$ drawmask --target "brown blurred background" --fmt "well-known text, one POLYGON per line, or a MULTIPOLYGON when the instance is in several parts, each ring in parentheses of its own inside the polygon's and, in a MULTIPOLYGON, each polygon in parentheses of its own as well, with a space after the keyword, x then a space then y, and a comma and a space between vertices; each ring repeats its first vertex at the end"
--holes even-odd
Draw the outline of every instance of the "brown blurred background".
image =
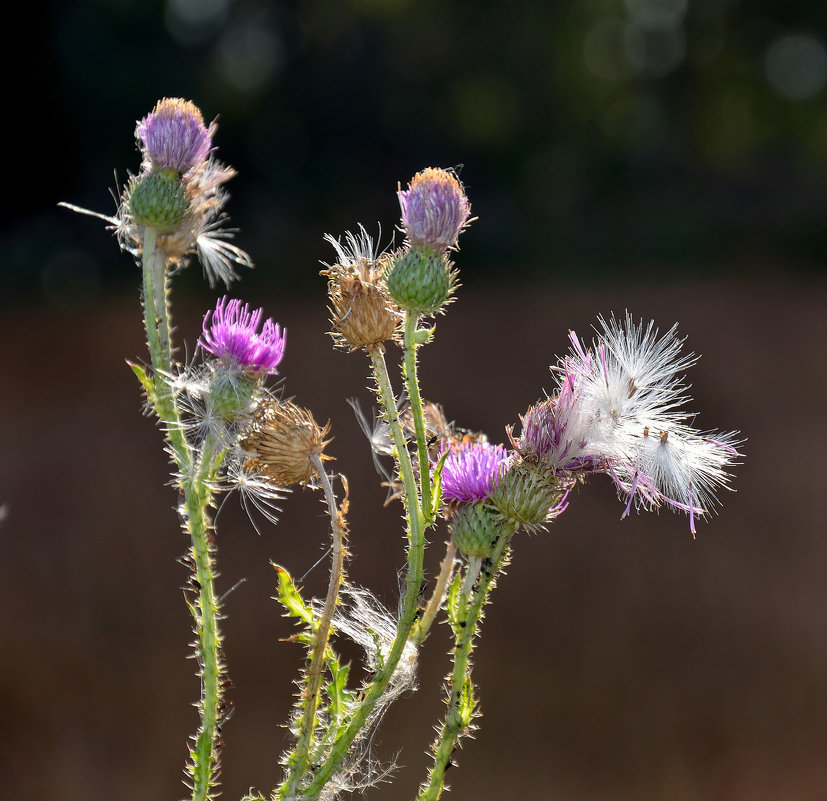
MULTIPOLYGON (((394 608, 402 556, 400 509, 385 508, 367 444, 344 398, 357 395, 367 409, 366 360, 331 349, 318 262, 333 255, 320 236, 381 219, 387 241, 397 216, 395 185, 426 164, 459 164, 478 220, 464 236, 457 262, 464 286, 422 356, 423 391, 461 425, 486 431, 494 441, 552 382, 547 366, 567 347, 568 328, 585 335, 599 313, 630 311, 667 329, 676 320, 701 360, 689 375, 700 428, 741 429, 746 457, 718 514, 691 539, 686 518, 666 513, 619 519, 622 509, 608 480, 590 480, 547 534, 517 537, 513 561, 488 610, 475 668, 484 717, 449 776, 454 799, 827 800, 827 541, 824 520, 827 382, 825 17, 822 2, 660 0, 451 3, 366 0, 277 3, 119 0, 39 6, 27 63, 40 65, 23 92, 13 80, 4 135, 9 164, 0 235, 3 360, 0 364, 0 602, 0 783, 13 799, 178 799, 198 688, 189 655, 190 625, 181 590, 188 574, 176 560, 184 551, 159 433, 142 411, 136 382, 123 361, 142 357, 136 270, 96 222, 53 208, 60 199, 108 212, 112 169, 137 169, 133 124, 164 94, 192 97, 210 118, 220 113, 219 155, 240 169, 229 210, 258 266, 233 290, 287 327, 286 391, 333 425, 335 468, 348 475, 352 493, 352 577, 394 608)), ((231 496, 217 518, 222 593, 246 578, 226 599, 225 635, 236 713, 224 728, 223 797, 273 788, 301 652, 275 602, 272 559, 301 577, 323 553, 328 532, 319 499, 307 490, 287 498, 279 527, 255 530, 231 496)), ((424 755, 442 711, 440 678, 448 671, 446 626, 438 626, 423 652, 419 693, 396 702, 378 734, 378 756, 402 764, 395 783, 370 792, 371 799, 411 799, 428 763, 424 755)), ((179 334, 192 346, 213 297, 192 267, 177 282, 179 334)), ((434 533, 428 569, 440 561, 444 531, 434 533)), ((326 586, 323 566, 303 582, 315 594, 326 586)))

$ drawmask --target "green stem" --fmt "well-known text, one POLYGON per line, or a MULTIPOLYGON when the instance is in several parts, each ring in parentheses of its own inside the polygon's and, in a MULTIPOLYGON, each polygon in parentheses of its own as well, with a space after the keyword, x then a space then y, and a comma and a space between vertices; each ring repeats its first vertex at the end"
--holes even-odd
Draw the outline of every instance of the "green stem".
POLYGON ((405 385, 408 395, 415 429, 422 496, 421 501, 421 509, 427 525, 431 523, 433 515, 432 504, 432 491, 430 473, 430 460, 428 452, 427 437, 422 400, 420 393, 417 374, 417 348, 416 335, 419 316, 406 311, 404 326, 404 375, 405 385))
POLYGON ((455 628, 455 641, 448 707, 434 751, 434 763, 427 782, 421 787, 418 801, 437 801, 444 788, 445 773, 451 763, 451 757, 459 739, 468 729, 474 714, 475 703, 472 696, 471 669, 471 656, 473 642, 485 603, 498 575, 507 561, 509 543, 517 527, 510 523, 505 523, 495 546, 492 556, 475 565, 469 565, 460 605, 463 614, 455 628), (475 577, 476 587, 472 586, 475 577))
POLYGON ((192 762, 190 769, 193 778, 192 801, 206 801, 210 796, 210 790, 214 783, 214 773, 217 760, 216 741, 220 701, 220 679, 222 668, 220 661, 220 635, 218 627, 219 610, 214 587, 214 564, 210 533, 210 522, 207 511, 211 498, 208 478, 215 473, 219 456, 205 444, 200 465, 192 481, 182 481, 185 498, 186 525, 192 541, 192 553, 199 590, 197 603, 191 606, 198 640, 197 649, 201 679, 200 717, 201 724, 191 756, 192 762))
POLYGON ((332 551, 332 565, 326 600, 320 617, 315 627, 312 651, 307 676, 304 713, 301 723, 296 748, 290 760, 290 771, 283 792, 283 797, 295 798, 302 779, 306 772, 316 724, 316 713, 318 706, 321 685, 322 671, 331 630, 331 625, 344 575, 345 544, 332 485, 319 456, 314 453, 311 458, 322 483, 331 521, 332 551))
POLYGON ((155 370, 164 369, 164 353, 160 345, 159 330, 160 322, 158 318, 158 313, 156 295, 155 245, 157 238, 157 232, 151 228, 145 228, 142 258, 143 264, 143 284, 144 296, 143 301, 144 323, 151 360, 155 370))
POLYGON ((158 418, 165 428, 179 476, 179 486, 184 497, 183 510, 185 526, 191 538, 191 551, 198 591, 198 599, 190 608, 195 624, 201 683, 201 695, 199 706, 201 724, 191 756, 192 794, 193 801, 206 801, 212 786, 217 753, 215 748, 220 702, 220 639, 208 510, 212 497, 210 485, 221 459, 221 452, 210 442, 205 443, 199 458, 195 455, 185 436, 169 380, 171 361, 170 329, 166 287, 166 263, 164 254, 156 248, 157 234, 153 228, 145 228, 143 260, 144 318, 148 346, 153 369, 151 402, 158 418))
POLYGON ((352 713, 350 723, 337 737, 327 757, 314 776, 302 797, 303 801, 315 801, 338 768, 356 737, 362 730, 371 712, 387 687, 403 654, 417 615, 420 590, 424 572, 424 520, 420 506, 418 489, 405 438, 398 416, 397 408, 381 346, 377 346, 368 349, 382 404, 390 428, 405 489, 403 500, 406 509, 409 541, 406 583, 396 635, 386 659, 365 691, 361 701, 352 713))

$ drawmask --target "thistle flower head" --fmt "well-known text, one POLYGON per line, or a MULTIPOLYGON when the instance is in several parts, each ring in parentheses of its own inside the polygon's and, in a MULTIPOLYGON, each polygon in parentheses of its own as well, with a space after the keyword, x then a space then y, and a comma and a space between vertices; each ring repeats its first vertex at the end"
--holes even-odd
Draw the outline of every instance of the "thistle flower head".
POLYGON ((407 190, 402 190, 400 185, 397 193, 401 209, 402 226, 410 242, 416 245, 423 245, 435 250, 444 250, 456 247, 459 234, 469 221, 470 205, 462 186, 453 173, 442 169, 430 167, 414 175, 407 190))
POLYGON ((735 462, 738 442, 734 433, 712 434, 696 431, 687 421, 690 415, 680 408, 688 399, 682 373, 697 360, 693 355, 680 356, 682 343, 674 326, 661 337, 653 323, 635 323, 628 313, 623 321, 599 319, 598 337, 590 349, 571 331, 572 351, 554 368, 559 380, 557 394, 531 407, 522 419, 522 435, 516 446, 523 456, 536 458, 555 473, 568 477, 596 472, 607 473, 627 500, 626 515, 634 504, 650 509, 664 504, 688 513, 693 534, 695 517, 709 511, 716 501, 715 492, 728 483, 728 467, 735 462))
POLYGON ((389 294, 384 276, 388 262, 388 256, 377 253, 372 239, 361 225, 359 236, 347 232, 344 243, 328 234, 325 238, 335 249, 339 260, 320 273, 328 278, 329 308, 333 330, 331 334, 338 346, 352 350, 369 347, 397 338, 402 315, 389 294))
POLYGON ((214 310, 208 312, 203 319, 203 335, 199 342, 204 349, 223 361, 247 371, 263 374, 275 374, 284 354, 286 333, 268 317, 259 331, 263 314, 261 308, 251 312, 248 304, 242 305, 239 299, 230 300, 225 296, 218 301, 214 310))
POLYGON ((449 505, 471 504, 486 499, 497 483, 499 478, 505 469, 509 458, 505 448, 501 445, 494 446, 484 440, 479 442, 465 442, 451 445, 443 463, 441 476, 442 494, 444 502, 449 505))
POLYGON ((155 168, 164 169, 170 168, 182 174, 188 172, 206 160, 211 150, 211 138, 215 126, 205 127, 201 112, 192 102, 177 98, 166 98, 159 101, 151 113, 139 121, 136 127, 136 137, 140 142, 144 156, 155 168))
POLYGON ((322 427, 316 423, 311 412, 290 402, 272 400, 261 404, 257 410, 251 423, 239 438, 239 444, 246 454, 244 469, 249 472, 253 472, 279 486, 309 483, 317 474, 316 459, 330 459, 322 453, 330 440, 324 438, 329 434, 329 423, 322 427))

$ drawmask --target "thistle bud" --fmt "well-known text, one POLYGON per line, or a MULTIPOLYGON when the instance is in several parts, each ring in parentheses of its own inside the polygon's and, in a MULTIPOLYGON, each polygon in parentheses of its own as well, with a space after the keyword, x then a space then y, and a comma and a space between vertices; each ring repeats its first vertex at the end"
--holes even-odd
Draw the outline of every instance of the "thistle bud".
POLYGON ((458 180, 451 172, 437 168, 427 168, 413 177, 406 191, 399 189, 397 194, 400 203, 402 225, 409 240, 414 245, 421 245, 433 250, 442 251, 456 247, 458 235, 468 222, 470 214, 470 205, 458 180))
POLYGON ((150 227, 161 233, 169 233, 178 228, 187 216, 191 204, 179 174, 172 169, 162 169, 143 173, 135 179, 129 189, 127 201, 132 217, 138 225, 150 227))
POLYGON ((260 406, 247 430, 240 436, 239 445, 249 454, 243 465, 246 471, 254 472, 280 486, 288 486, 294 484, 306 484, 318 473, 313 458, 328 459, 332 457, 323 456, 323 450, 330 440, 325 440, 330 428, 329 423, 321 428, 315 421, 311 412, 290 402, 269 401, 260 406))
POLYGON ((460 507, 451 522, 452 538, 458 549, 467 557, 489 557, 493 552, 495 543, 503 528, 503 518, 489 505, 482 501, 468 505, 464 505, 460 507))
POLYGON ((500 479, 490 494, 491 504, 506 518, 530 530, 542 527, 547 522, 560 510, 560 505, 565 494, 565 489, 554 475, 535 460, 531 459, 512 465, 500 479))
POLYGON ((456 286, 456 273, 451 268, 451 264, 444 251, 435 251, 423 246, 414 245, 395 255, 387 280, 388 289, 395 303, 404 310, 417 314, 436 314, 449 300, 456 286))

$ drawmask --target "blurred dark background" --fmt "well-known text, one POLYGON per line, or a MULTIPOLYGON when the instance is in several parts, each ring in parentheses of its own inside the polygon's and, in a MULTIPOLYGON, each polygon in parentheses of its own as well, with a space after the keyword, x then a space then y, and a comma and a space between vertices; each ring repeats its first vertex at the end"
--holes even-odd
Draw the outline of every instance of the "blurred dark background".
MULTIPOLYGON (((290 330, 283 370, 288 393, 333 423, 335 466, 351 479, 353 576, 393 607, 402 552, 399 508, 378 509, 385 498, 345 396, 356 395, 368 407, 365 358, 331 351, 318 262, 333 256, 321 237, 363 224, 389 242, 397 219, 396 186, 427 165, 458 167, 477 216, 456 258, 464 285, 422 358, 424 393, 444 404, 449 417, 494 439, 552 384, 547 368, 565 348, 568 328, 585 334, 598 313, 630 311, 667 327, 678 320, 692 350, 705 356, 691 374, 699 427, 743 430, 746 456, 720 511, 692 540, 685 518, 663 513, 625 519, 608 481, 591 481, 547 534, 516 539, 514 561, 489 608, 476 664, 483 716, 450 776, 455 799, 827 800, 827 544, 824 520, 827 261, 827 16, 821 0, 627 0, 443 2, 432 0, 324 0, 284 3, 255 0, 103 0, 30 5, 7 33, 4 124, 6 183, 0 227, 0 388, 0 649, 0 767, 9 799, 180 798, 186 738, 196 726, 188 615, 180 591, 188 576, 176 559, 184 550, 158 431, 140 412, 139 392, 124 360, 142 356, 136 269, 98 222, 55 207, 60 199, 109 214, 116 208, 108 190, 138 167, 133 125, 164 95, 191 98, 218 124, 219 157, 238 169, 228 210, 257 266, 233 291, 261 306, 290 330)), ((226 600, 226 647, 237 713, 224 728, 224 798, 275 785, 300 652, 274 601, 273 559, 301 577, 320 558, 327 535, 320 500, 307 490, 287 498, 280 526, 256 533, 231 496, 217 518, 222 593, 247 578, 226 600)), ((423 653, 420 692, 393 707, 377 737, 380 759, 401 751, 398 781, 369 794, 376 799, 413 798, 434 724, 441 715, 440 678, 448 670, 446 631, 439 625, 423 653)), ((194 265, 175 283, 180 336, 194 345, 201 315, 214 299, 194 265)), ((304 579, 308 592, 324 592, 323 567, 304 579)), ((444 531, 434 534, 428 569, 440 561, 444 531)))

